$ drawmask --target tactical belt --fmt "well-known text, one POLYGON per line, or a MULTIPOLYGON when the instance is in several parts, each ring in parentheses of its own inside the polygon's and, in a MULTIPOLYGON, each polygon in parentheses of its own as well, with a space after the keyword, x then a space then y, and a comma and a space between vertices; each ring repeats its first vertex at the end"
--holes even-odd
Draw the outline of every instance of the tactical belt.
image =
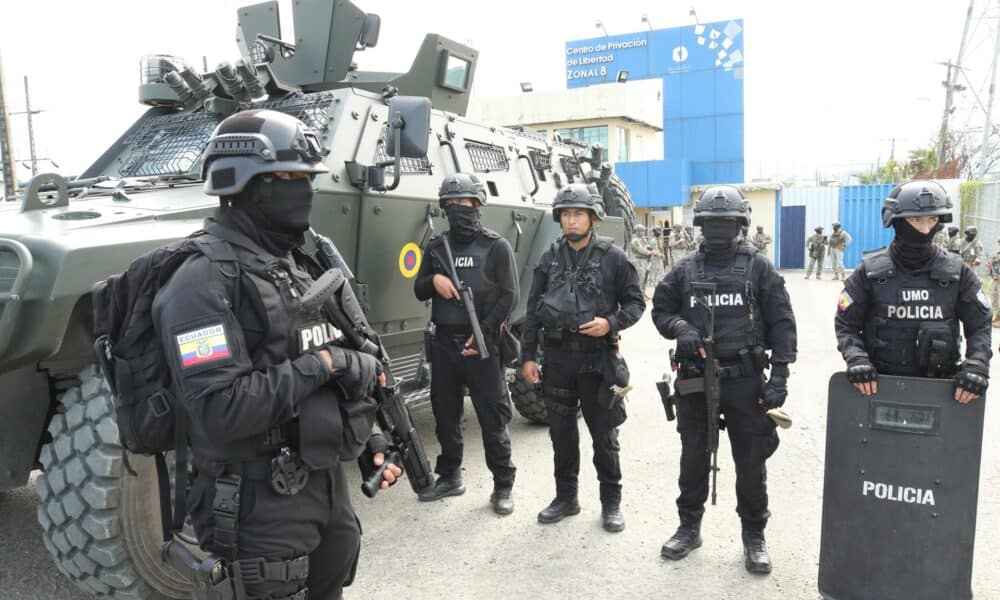
POLYGON ((286 561, 267 561, 263 558, 243 559, 232 562, 228 566, 229 575, 236 581, 245 584, 255 584, 265 582, 304 582, 308 579, 309 571, 309 556, 302 556, 286 561))
MULTIPOLYGON (((720 379, 743 377, 759 376, 761 371, 754 369, 747 370, 741 361, 737 362, 725 362, 721 364, 718 372, 720 379)), ((676 389, 679 395, 683 396, 698 393, 704 392, 704 378, 701 376, 687 378, 681 378, 676 381, 676 389)), ((691 369, 682 367, 682 369, 690 372, 691 369)))
POLYGON ((272 459, 279 453, 276 449, 271 455, 257 458, 242 462, 220 462, 198 457, 192 462, 199 473, 219 478, 223 474, 236 475, 248 480, 261 481, 270 479, 270 467, 272 459))
POLYGON ((435 334, 442 336, 471 336, 472 332, 471 327, 467 325, 461 325, 435 324, 435 334))
POLYGON ((588 352, 602 351, 608 348, 608 341, 606 336, 598 338, 567 330, 545 330, 544 344, 547 347, 557 348, 563 351, 588 352))

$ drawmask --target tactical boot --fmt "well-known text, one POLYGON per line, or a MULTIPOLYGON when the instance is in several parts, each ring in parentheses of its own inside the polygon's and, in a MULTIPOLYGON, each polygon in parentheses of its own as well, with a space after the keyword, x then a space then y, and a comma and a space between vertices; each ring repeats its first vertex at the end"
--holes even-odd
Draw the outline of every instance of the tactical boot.
POLYGON ((431 489, 418 495, 418 499, 423 502, 428 502, 438 500, 450 496, 458 496, 466 493, 460 474, 455 474, 450 476, 440 476, 431 489))
POLYGON ((692 551, 702 545, 702 539, 700 535, 700 523, 682 523, 672 537, 664 543, 661 549, 661 557, 673 560, 679 560, 685 557, 692 551))
POLYGON ((499 515, 508 515, 512 513, 514 509, 510 488, 495 488, 490 498, 491 505, 494 512, 499 515))
POLYGON ((744 564, 747 571, 756 574, 766 574, 770 573, 772 568, 771 561, 766 549, 763 530, 744 528, 742 534, 742 538, 744 546, 745 559, 744 564))
POLYGON ((562 499, 557 497, 544 509, 538 513, 538 522, 545 524, 556 523, 565 517, 579 514, 581 509, 576 497, 566 499, 562 499))
POLYGON ((619 502, 608 502, 602 506, 602 523, 603 527, 606 531, 615 533, 623 531, 625 527, 625 523, 623 515, 621 511, 619 502))

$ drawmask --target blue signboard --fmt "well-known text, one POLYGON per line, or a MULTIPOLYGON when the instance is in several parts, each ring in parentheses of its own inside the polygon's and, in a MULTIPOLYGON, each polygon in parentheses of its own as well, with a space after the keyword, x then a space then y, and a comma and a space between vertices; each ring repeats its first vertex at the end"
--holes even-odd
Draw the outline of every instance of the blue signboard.
POLYGON ((566 77, 568 89, 618 81, 657 78, 662 79, 663 93, 664 160, 638 163, 619 163, 616 168, 628 185, 639 190, 634 196, 638 206, 664 206, 686 204, 689 200, 689 185, 744 182, 743 21, 738 19, 727 21, 566 42, 566 77), (653 186, 651 182, 663 183, 667 187, 653 186))

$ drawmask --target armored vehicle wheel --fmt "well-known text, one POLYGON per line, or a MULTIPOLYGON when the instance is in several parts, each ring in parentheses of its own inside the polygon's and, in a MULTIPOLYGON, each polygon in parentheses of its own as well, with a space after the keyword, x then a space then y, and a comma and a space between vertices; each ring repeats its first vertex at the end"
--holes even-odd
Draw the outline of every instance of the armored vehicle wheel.
POLYGON ((631 233, 636 222, 635 210, 631 195, 624 183, 617 175, 612 174, 606 186, 602 191, 602 196, 607 216, 623 217, 625 228, 625 241, 624 248, 626 252, 630 253, 631 233))
POLYGON ((103 378, 94 366, 88 366, 80 373, 80 386, 69 389, 60 399, 61 411, 54 416, 48 428, 53 440, 42 448, 41 459, 45 472, 36 480, 41 502, 36 515, 43 528, 43 542, 55 560, 57 568, 83 590, 100 596, 128 599, 190 598, 190 581, 161 563, 159 549, 162 540, 155 462, 149 457, 129 455, 129 461, 138 476, 131 476, 124 467, 112 396, 103 378))
POLYGON ((524 379, 521 373, 520 362, 515 367, 515 377, 509 386, 512 401, 519 414, 534 423, 547 425, 547 413, 542 392, 541 384, 533 384, 524 379))

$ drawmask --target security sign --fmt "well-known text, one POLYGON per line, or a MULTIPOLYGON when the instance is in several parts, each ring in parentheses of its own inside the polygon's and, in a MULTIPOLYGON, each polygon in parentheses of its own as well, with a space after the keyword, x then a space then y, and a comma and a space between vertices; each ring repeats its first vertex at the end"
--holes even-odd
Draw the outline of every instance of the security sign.
POLYGON ((399 255, 399 268, 400 272, 404 277, 409 278, 415 277, 419 270, 422 258, 421 248, 416 243, 410 242, 403 246, 399 255))

